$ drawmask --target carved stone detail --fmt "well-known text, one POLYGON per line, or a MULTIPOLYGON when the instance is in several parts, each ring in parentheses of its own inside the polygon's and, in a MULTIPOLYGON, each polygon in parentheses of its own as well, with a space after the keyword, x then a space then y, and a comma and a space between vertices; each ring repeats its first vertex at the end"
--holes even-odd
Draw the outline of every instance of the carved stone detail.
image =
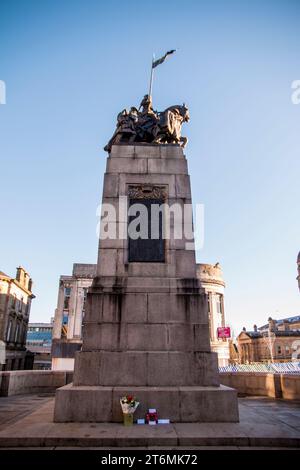
POLYGON ((128 197, 132 199, 161 199, 166 200, 167 198, 167 191, 165 187, 156 186, 150 185, 141 185, 137 186, 129 186, 128 191, 128 197))

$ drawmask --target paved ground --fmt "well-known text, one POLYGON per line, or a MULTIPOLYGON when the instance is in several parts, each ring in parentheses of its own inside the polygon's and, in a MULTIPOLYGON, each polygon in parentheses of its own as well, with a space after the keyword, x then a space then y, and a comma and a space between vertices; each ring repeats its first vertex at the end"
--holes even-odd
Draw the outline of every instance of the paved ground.
POLYGON ((53 394, 45 394, 41 395, 24 395, 9 397, 0 397, 0 431, 5 428, 9 425, 14 423, 20 420, 27 415, 38 409, 41 405, 53 400, 53 394))
POLYGON ((268 447, 277 448, 300 448, 300 402, 295 402, 252 397, 239 398, 240 423, 178 423, 157 426, 137 425, 128 428, 120 424, 100 423, 53 423, 52 419, 54 402, 53 396, 45 395, 24 395, 11 397, 0 397, 0 447, 5 448, 25 447, 26 448, 39 447, 56 449, 65 448, 153 448, 206 448, 218 448, 223 445, 233 449, 242 448, 268 447))

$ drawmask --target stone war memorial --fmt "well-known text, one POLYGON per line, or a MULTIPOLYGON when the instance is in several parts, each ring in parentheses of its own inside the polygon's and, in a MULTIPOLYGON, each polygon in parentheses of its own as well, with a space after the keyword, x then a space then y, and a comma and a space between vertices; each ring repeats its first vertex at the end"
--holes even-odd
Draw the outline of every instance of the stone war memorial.
POLYGON ((143 98, 140 108, 121 111, 117 119, 117 129, 105 148, 108 153, 104 182, 97 272, 87 296, 87 303, 83 326, 83 349, 76 353, 73 383, 56 390, 54 422, 123 422, 120 398, 128 394, 136 396, 140 404, 134 415, 135 419, 144 418, 149 408, 156 408, 160 417, 175 422, 235 422, 239 421, 237 395, 234 389, 220 385, 216 354, 210 350, 207 298, 197 279, 192 227, 190 179, 184 149, 187 139, 181 136, 181 125, 189 120, 188 108, 184 105, 172 106, 159 113, 153 110, 151 92, 143 98))

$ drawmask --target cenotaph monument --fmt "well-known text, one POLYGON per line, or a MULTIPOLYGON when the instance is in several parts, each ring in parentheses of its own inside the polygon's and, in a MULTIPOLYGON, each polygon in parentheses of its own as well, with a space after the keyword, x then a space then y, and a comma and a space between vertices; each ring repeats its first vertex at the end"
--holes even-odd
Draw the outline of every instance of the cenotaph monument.
POLYGON ((102 217, 97 268, 97 272, 87 296, 86 312, 83 323, 83 349, 76 353, 73 383, 56 390, 54 422, 122 422, 120 398, 128 394, 135 395, 140 403, 134 418, 144 418, 148 408, 156 408, 161 418, 169 418, 171 422, 238 422, 237 394, 234 389, 220 385, 216 353, 210 350, 207 298, 196 276, 196 263, 192 235, 187 239, 184 229, 181 237, 174 236, 172 230, 176 224, 190 224, 192 230, 192 222, 179 221, 167 210, 159 212, 154 237, 150 229, 154 215, 153 206, 182 208, 191 206, 191 188, 184 148, 187 139, 181 136, 181 125, 189 120, 189 112, 185 105, 172 106, 159 113, 153 110, 151 96, 146 94, 139 109, 124 110, 118 115, 116 131, 105 148, 108 154, 103 190, 103 207, 115 207, 115 215, 108 220, 102 217), (134 214, 141 213, 146 209, 146 231, 140 227, 141 236, 131 235, 130 224, 135 221, 134 214), (167 221, 170 226, 169 236, 165 236, 164 225, 167 221), (108 238, 101 236, 107 231, 115 235, 108 238))

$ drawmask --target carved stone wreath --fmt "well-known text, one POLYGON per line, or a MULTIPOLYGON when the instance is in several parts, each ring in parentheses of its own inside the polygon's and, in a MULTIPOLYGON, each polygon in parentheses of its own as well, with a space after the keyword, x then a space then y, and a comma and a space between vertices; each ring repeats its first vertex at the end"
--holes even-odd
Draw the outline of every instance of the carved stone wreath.
POLYGON ((141 185, 137 186, 129 186, 128 193, 129 198, 134 199, 163 199, 163 200, 167 199, 167 192, 165 187, 154 186, 150 185, 141 185))

